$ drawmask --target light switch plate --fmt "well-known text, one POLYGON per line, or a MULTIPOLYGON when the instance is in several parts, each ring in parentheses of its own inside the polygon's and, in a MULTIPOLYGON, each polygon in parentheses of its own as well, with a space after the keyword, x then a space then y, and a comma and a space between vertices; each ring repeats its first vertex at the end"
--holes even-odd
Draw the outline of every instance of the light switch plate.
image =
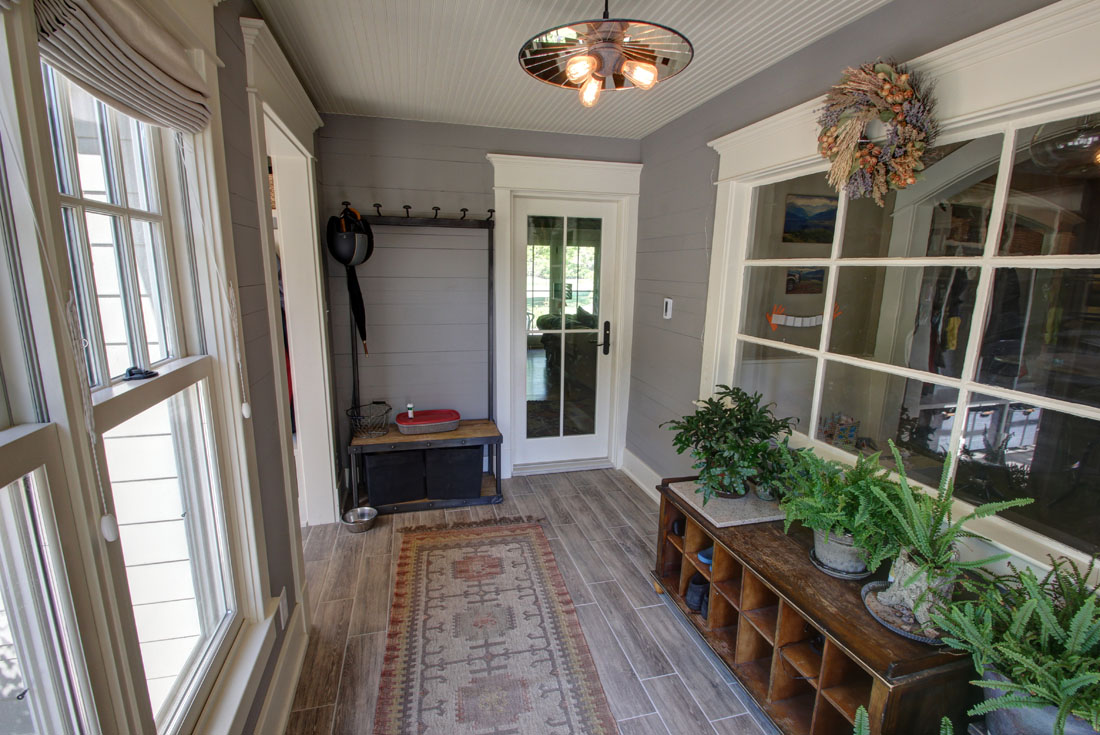
POLYGON ((672 318, 673 299, 665 297, 663 303, 663 307, 662 318, 667 320, 672 318))

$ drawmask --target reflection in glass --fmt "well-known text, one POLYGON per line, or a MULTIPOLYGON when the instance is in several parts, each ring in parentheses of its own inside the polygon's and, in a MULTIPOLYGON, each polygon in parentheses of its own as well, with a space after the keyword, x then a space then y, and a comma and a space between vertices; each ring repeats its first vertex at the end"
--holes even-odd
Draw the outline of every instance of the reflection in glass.
POLYGON ((934 147, 924 155, 925 169, 918 183, 903 190, 890 192, 883 207, 879 207, 869 198, 849 201, 843 235, 841 257, 909 257, 978 256, 982 254, 987 234, 1003 136, 998 134, 974 140, 934 147))
POLYGON ((565 292, 565 313, 576 316, 577 328, 593 328, 598 318, 602 220, 598 218, 568 218, 567 241, 564 266, 565 292))
POLYGON ((743 342, 741 356, 737 371, 737 385, 750 393, 760 393, 763 397, 763 403, 776 403, 773 413, 779 417, 793 417, 796 422, 794 428, 799 431, 809 432, 811 406, 816 369, 816 359, 784 350, 743 342))
POLYGON ((118 218, 86 211, 85 218, 88 240, 90 246, 96 296, 108 370, 111 377, 120 375, 134 363, 131 359, 125 314, 119 283, 120 274, 118 252, 118 218))
POLYGON ((742 333, 795 345, 815 348, 819 347, 827 283, 827 271, 823 268, 803 268, 792 265, 791 267, 765 266, 748 266, 745 270, 745 305, 742 321, 742 333))
POLYGON ((833 323, 829 349, 834 353, 866 358, 893 365, 918 369, 956 378, 961 376, 978 282, 978 269, 944 266, 921 267, 846 266, 840 268, 836 301, 841 312, 833 323))
POLYGON ((886 440, 892 439, 901 451, 909 477, 932 486, 938 485, 945 457, 948 453, 958 398, 958 390, 830 361, 826 365, 825 380, 816 438, 847 450, 869 453, 881 450, 883 465, 894 466, 886 440))
POLYGON ((598 361, 597 332, 567 332, 565 336, 564 369, 563 435, 568 436, 591 434, 595 433, 597 375, 598 361))
POLYGON ((755 220, 748 257, 752 259, 789 258, 825 258, 830 256, 834 236, 838 199, 835 191, 828 185, 825 173, 817 173, 757 188, 755 192, 755 220))
POLYGON ((1009 519, 1090 553, 1100 552, 1100 506, 1095 495, 1100 484, 1100 422, 1026 404, 985 395, 971 397, 964 430, 964 446, 956 473, 956 495, 975 503, 1022 497, 1035 497, 1035 503, 1003 513, 1009 519))
POLYGON ((150 362, 156 362, 169 357, 165 326, 166 310, 161 297, 165 290, 160 286, 161 260, 161 248, 159 234, 159 226, 155 223, 133 220, 132 227, 134 252, 137 269, 139 292, 143 318, 146 343, 150 362))
POLYGON ((119 204, 110 175, 109 150, 107 143, 107 107, 75 85, 69 84, 70 99, 76 146, 78 174, 83 196, 88 199, 119 204))
POLYGON ((153 161, 149 138, 149 131, 146 125, 126 116, 118 115, 118 133, 127 203, 130 207, 150 211, 156 211, 156 193, 152 185, 153 169, 153 161))
POLYGON ((526 288, 527 312, 526 317, 528 330, 547 328, 539 325, 540 320, 549 315, 557 316, 559 323, 562 310, 561 267, 564 227, 564 217, 529 216, 527 230, 526 288), (556 289, 551 288, 556 284, 556 289))
POLYGON ((978 380, 984 383, 1100 407, 1100 269, 1030 269, 998 268, 995 272, 990 307, 979 356, 978 380))
POLYGON ((543 333, 527 335, 526 376, 527 438, 555 437, 560 435, 561 357, 561 333, 543 333))
POLYGON ((1100 116, 1094 115, 1046 124, 1020 131, 1017 138, 1017 149, 1008 196, 1005 220, 998 255, 1095 254, 1100 252, 1100 151, 1100 116))

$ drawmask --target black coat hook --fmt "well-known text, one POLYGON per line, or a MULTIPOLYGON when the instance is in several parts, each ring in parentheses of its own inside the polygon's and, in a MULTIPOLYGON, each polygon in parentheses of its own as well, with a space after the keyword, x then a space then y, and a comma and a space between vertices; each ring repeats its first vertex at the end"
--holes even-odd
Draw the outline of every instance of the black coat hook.
POLYGON ((350 206, 350 202, 348 201, 343 201, 341 206, 348 207, 350 206))
POLYGON ((411 205, 403 205, 403 209, 405 210, 406 218, 409 218, 410 215, 411 205))
POLYGON ((380 203, 376 203, 373 205, 376 210, 377 214, 377 216, 382 216, 381 209, 381 205, 380 203))
POLYGON ((433 215, 433 219, 434 219, 438 218, 438 214, 441 208, 437 206, 433 206, 432 209, 434 213, 433 215))
POLYGON ((459 219, 464 220, 468 211, 468 208, 462 208, 460 211, 462 212, 462 216, 459 219))
POLYGON ((487 221, 492 221, 495 211, 496 210, 491 208, 487 210, 489 215, 486 220, 487 221))

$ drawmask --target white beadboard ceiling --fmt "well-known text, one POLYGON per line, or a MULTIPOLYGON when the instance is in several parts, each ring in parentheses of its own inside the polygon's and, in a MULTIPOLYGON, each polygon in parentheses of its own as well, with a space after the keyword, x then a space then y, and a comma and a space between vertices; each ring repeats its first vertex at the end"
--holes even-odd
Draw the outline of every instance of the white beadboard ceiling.
POLYGON ((611 0, 611 15, 670 25, 694 43, 695 59, 683 73, 649 91, 629 90, 604 93, 595 108, 582 108, 575 92, 550 86, 527 76, 516 60, 519 48, 529 38, 548 28, 601 15, 602 1, 582 0, 255 0, 321 112, 639 139, 712 97, 805 46, 890 1, 877 0, 611 0))

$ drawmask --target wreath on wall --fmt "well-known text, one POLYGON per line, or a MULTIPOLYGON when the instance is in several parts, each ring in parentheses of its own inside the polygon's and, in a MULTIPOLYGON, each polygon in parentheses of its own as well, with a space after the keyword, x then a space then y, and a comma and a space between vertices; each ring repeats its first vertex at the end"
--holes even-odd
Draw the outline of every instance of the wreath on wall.
POLYGON ((828 175, 829 184, 839 192, 844 190, 851 199, 871 196, 879 206, 884 206, 884 198, 890 189, 903 189, 915 183, 924 167, 922 156, 935 139, 938 128, 934 115, 934 102, 930 95, 930 87, 917 73, 909 71, 901 64, 882 61, 845 69, 842 80, 831 88, 818 118, 820 129, 818 144, 821 155, 832 162, 828 175), (865 137, 867 126, 874 119, 885 124, 885 138, 878 143, 865 137))

